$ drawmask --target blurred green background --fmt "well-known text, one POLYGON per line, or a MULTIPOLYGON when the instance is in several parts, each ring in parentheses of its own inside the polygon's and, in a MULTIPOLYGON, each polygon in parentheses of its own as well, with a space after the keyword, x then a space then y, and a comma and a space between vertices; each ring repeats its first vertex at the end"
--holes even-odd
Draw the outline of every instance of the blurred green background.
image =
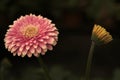
POLYGON ((38 63, 37 59, 34 56, 31 58, 26 57, 22 58, 17 56, 13 57, 11 53, 7 51, 4 46, 4 40, 3 42, 4 37, 9 25, 13 24, 13 21, 20 17, 20 16, 32 13, 32 14, 41 15, 48 18, 52 20, 53 24, 54 22, 60 33, 59 38, 58 44, 55 46, 53 51, 48 51, 45 56, 42 56, 42 57, 50 72, 51 77, 55 80, 79 80, 83 78, 86 64, 87 57, 91 43, 91 35, 92 29, 94 24, 98 24, 104 27, 110 32, 113 37, 114 40, 110 43, 108 45, 98 46, 95 49, 92 65, 91 78, 91 80, 120 80, 120 50, 119 52, 120 46, 120 13, 120 0, 0 0, 0 58, 1 66, 0 68, 1 72, 0 74, 4 76, 6 78, 3 80, 44 80, 44 78, 43 71, 38 63))

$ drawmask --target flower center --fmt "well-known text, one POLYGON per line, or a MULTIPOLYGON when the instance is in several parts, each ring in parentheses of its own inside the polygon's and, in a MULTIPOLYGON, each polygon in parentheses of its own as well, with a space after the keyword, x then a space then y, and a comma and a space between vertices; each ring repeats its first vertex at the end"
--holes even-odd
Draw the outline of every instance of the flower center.
POLYGON ((38 27, 31 25, 29 25, 23 28, 22 29, 21 31, 24 36, 30 38, 36 36, 38 33, 38 27))

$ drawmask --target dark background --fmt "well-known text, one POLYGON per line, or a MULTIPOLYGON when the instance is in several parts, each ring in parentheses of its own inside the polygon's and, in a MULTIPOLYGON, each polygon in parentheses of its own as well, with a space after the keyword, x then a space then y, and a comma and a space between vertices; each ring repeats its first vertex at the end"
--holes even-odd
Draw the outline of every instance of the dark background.
MULTIPOLYGON (((26 57, 22 58, 17 56, 12 56, 12 54, 5 49, 4 44, 4 35, 5 35, 9 25, 13 24, 13 21, 20 17, 20 16, 32 13, 33 14, 37 15, 41 15, 48 18, 52 20, 53 24, 54 22, 60 33, 59 36, 58 44, 55 46, 53 51, 48 51, 45 56, 41 56, 44 60, 44 61, 48 67, 51 67, 55 65, 59 65, 70 71, 74 74, 80 76, 84 76, 85 67, 86 63, 87 57, 91 43, 91 34, 94 24, 98 24, 106 28, 106 30, 110 32, 113 37, 113 41, 106 45, 99 46, 95 47, 94 55, 92 65, 91 77, 97 77, 110 78, 107 80, 114 80, 112 79, 114 76, 115 70, 120 68, 120 25, 120 1, 118 0, 0 0, 0 58, 1 62, 5 57, 9 59, 12 65, 12 68, 14 73, 18 72, 23 68, 26 66, 38 66, 38 62, 36 58, 34 56, 30 58, 26 57)), ((120 80, 118 79, 113 79, 116 80, 120 80)), ((19 75, 18 73, 17 76, 19 75)), ((119 73, 118 76, 120 75, 119 73)), ((98 79, 101 80, 103 79, 98 79)))

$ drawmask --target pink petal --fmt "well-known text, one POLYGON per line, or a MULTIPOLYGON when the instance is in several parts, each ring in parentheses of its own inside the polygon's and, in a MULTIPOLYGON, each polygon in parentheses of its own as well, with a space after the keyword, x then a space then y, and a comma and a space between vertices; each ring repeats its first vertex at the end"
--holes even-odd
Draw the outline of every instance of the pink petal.
POLYGON ((53 47, 51 45, 47 45, 47 47, 49 50, 53 50, 53 47))

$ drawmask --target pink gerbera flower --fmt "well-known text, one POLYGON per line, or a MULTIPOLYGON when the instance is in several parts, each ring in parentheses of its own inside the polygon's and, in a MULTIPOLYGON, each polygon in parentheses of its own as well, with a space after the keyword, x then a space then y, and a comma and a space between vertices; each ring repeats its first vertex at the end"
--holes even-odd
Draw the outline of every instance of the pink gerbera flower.
POLYGON ((51 23, 51 20, 50 20, 39 15, 39 16, 34 15, 30 14, 31 15, 22 16, 18 19, 15 21, 14 21, 13 25, 8 26, 10 27, 7 32, 5 36, 4 42, 5 40, 5 46, 8 50, 9 51, 15 56, 16 55, 24 57, 26 54, 29 58, 30 56, 31 58, 32 54, 37 57, 41 54, 43 55, 45 54, 47 50, 51 50, 54 48, 52 47, 56 45, 58 39, 58 35, 59 33, 56 27, 55 28, 55 24, 51 23))

